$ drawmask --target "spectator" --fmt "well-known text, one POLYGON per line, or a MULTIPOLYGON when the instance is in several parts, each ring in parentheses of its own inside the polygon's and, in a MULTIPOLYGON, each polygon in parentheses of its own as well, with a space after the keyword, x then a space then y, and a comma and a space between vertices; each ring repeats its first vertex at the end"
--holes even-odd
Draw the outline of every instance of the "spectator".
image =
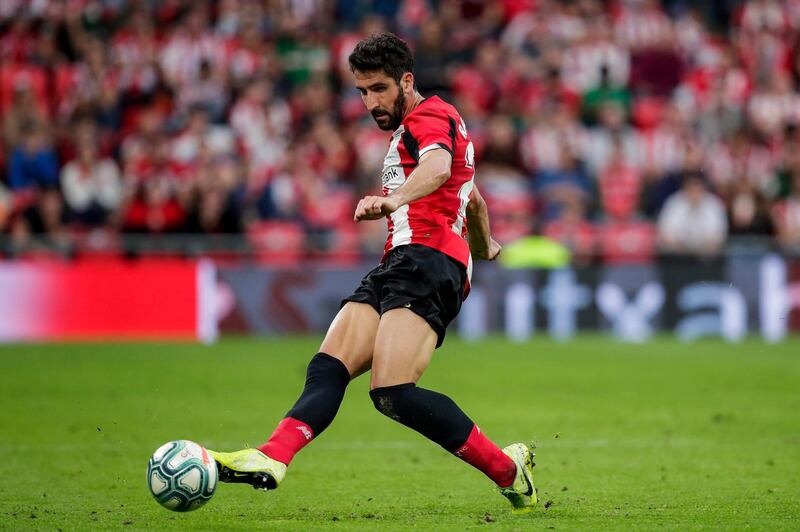
POLYGON ((476 51, 476 57, 474 65, 470 64, 463 65, 454 72, 451 89, 455 99, 459 102, 458 106, 464 106, 475 111, 482 116, 490 112, 495 108, 500 92, 500 84, 505 73, 502 50, 498 44, 490 40, 481 44, 476 51))
POLYGON ((185 213, 181 205, 175 197, 168 181, 164 179, 156 179, 147 180, 138 190, 136 194, 128 204, 124 212, 122 223, 123 230, 135 233, 159 233, 176 232, 184 225, 185 213))
POLYGON ((647 47, 633 54, 631 61, 631 79, 630 84, 633 90, 639 94, 652 95, 660 97, 668 97, 681 81, 684 67, 682 59, 679 55, 671 27, 667 26, 667 30, 662 34, 647 47))
POLYGON ((312 172, 309 166, 293 148, 287 152, 284 169, 276 174, 259 193, 257 205, 260 218, 265 219, 297 220, 301 215, 301 209, 303 201, 303 191, 298 177, 304 176, 307 182, 312 172))
POLYGON ((793 90, 792 81, 789 75, 785 73, 775 72, 765 86, 761 87, 752 94, 748 107, 749 118, 755 129, 768 138, 781 134, 789 123, 796 123, 800 118, 800 96, 793 90))
POLYGON ((519 149, 526 168, 530 173, 539 170, 548 170, 556 168, 560 163, 563 150, 568 149, 574 153, 581 153, 586 136, 586 132, 581 123, 575 120, 575 116, 567 105, 545 108, 542 113, 537 115, 536 119, 530 128, 519 138, 519 149))
POLYGON ((724 205, 718 198, 708 191, 702 175, 697 172, 685 176, 681 190, 670 197, 665 204, 658 220, 659 241, 662 250, 673 253, 684 253, 696 255, 714 255, 720 252, 727 236, 727 222, 724 205))
POLYGON ((730 221, 730 234, 743 235, 769 235, 772 231, 771 220, 763 198, 750 182, 740 179, 735 183, 728 202, 728 217, 730 221))
POLYGON ((645 181, 643 193, 643 211, 649 217, 656 217, 661 211, 668 198, 679 191, 687 175, 691 175, 702 171, 705 163, 703 147, 699 142, 690 140, 686 144, 686 148, 680 168, 669 172, 661 176, 647 174, 651 179, 645 181))
POLYGON ((119 167, 112 158, 100 158, 97 152, 96 143, 89 139, 78 143, 78 158, 66 164, 61 171, 61 181, 65 202, 72 220, 88 227, 104 225, 115 211, 121 202, 122 190, 119 167))
POLYGON ((229 159, 217 159, 211 166, 206 178, 199 181, 193 192, 195 198, 189 203, 190 209, 185 220, 185 230, 190 233, 236 233, 241 231, 240 178, 238 165, 229 159))
POLYGON ((120 82, 117 71, 109 61, 107 50, 104 43, 97 39, 87 39, 82 45, 83 62, 65 72, 67 79, 65 83, 66 87, 61 90, 62 99, 59 103, 58 112, 63 121, 67 122, 69 117, 86 114, 94 116, 98 124, 112 130, 119 130, 121 123, 119 95, 119 88, 120 82))
POLYGON ((794 173, 791 182, 791 194, 787 197, 776 204, 772 211, 773 224, 775 225, 778 241, 782 247, 794 250, 800 249, 800 173, 794 173))
POLYGON ((624 85, 613 85, 609 73, 608 67, 605 65, 601 66, 599 86, 589 91, 584 95, 582 105, 582 111, 585 121, 589 123, 595 123, 597 119, 598 110, 606 104, 610 103, 614 104, 627 111, 630 103, 630 93, 624 85))
POLYGON ((600 175, 599 181, 600 199, 605 218, 598 228, 597 237, 598 252, 606 263, 613 264, 647 263, 652 261, 655 251, 655 230, 652 223, 640 217, 640 200, 643 182, 643 177, 639 171, 625 162, 620 145, 616 144, 610 164, 600 175))
POLYGON ((424 22, 420 30, 417 53, 415 60, 415 78, 419 89, 423 94, 438 95, 445 99, 449 99, 449 82, 448 78, 449 60, 447 49, 445 45, 443 28, 440 21, 435 18, 430 18, 424 22))
POLYGON ((12 198, 10 193, 0 182, 0 234, 3 233, 12 214, 12 198))
POLYGON ((579 263, 591 262, 595 256, 597 241, 597 235, 594 226, 586 220, 584 208, 580 202, 571 201, 566 203, 556 218, 547 223, 543 231, 544 235, 565 245, 573 254, 573 260, 579 263))
POLYGON ((119 90, 133 100, 146 98, 154 93, 159 82, 158 63, 158 44, 153 21, 145 10, 138 10, 131 14, 125 27, 115 34, 112 39, 110 52, 112 60, 119 67, 119 90))
POLYGON ((482 147, 478 161, 480 165, 490 167, 503 168, 505 173, 515 173, 522 178, 523 165, 517 142, 516 134, 511 117, 503 115, 495 115, 488 122, 486 145, 482 147))
POLYGON ((581 153, 591 174, 596 175, 609 164, 616 144, 621 146, 623 157, 627 164, 637 167, 641 165, 642 151, 638 141, 638 137, 634 129, 628 125, 624 108, 617 103, 608 101, 600 107, 598 115, 599 119, 597 125, 589 129, 583 139, 581 153))
POLYGON ((20 142, 11 152, 8 165, 8 175, 9 185, 12 190, 49 189, 58 187, 58 160, 46 131, 34 124, 26 124, 20 132, 20 142))
POLYGON ((164 125, 163 114, 155 107, 150 107, 140 110, 136 119, 136 128, 125 137, 119 148, 123 171, 126 175, 131 173, 141 162, 150 156, 149 150, 151 146, 155 145, 164 125))
POLYGON ((662 45, 664 41, 669 39, 672 29, 671 21, 663 11, 657 0, 640 0, 622 2, 623 7, 615 22, 616 41, 635 52, 656 48, 662 45))
POLYGON ((8 175, 9 185, 14 195, 14 204, 15 216, 11 223, 11 233, 17 243, 21 244, 27 241, 31 234, 47 234, 62 239, 63 202, 58 187, 58 163, 56 154, 51 145, 47 132, 35 124, 28 124, 21 130, 21 144, 14 148, 9 158, 8 167, 8 175))
POLYGON ((628 84, 630 73, 630 54, 629 50, 620 46, 615 42, 607 20, 602 17, 597 17, 587 22, 587 29, 586 36, 575 46, 568 47, 564 54, 563 65, 563 74, 566 84, 578 92, 585 93, 600 86, 602 80, 600 75, 604 66, 607 70, 610 84, 616 86, 624 86, 628 84))
POLYGON ((209 114, 204 106, 194 106, 189 111, 186 128, 171 141, 171 159, 181 164, 190 164, 197 158, 202 147, 207 148, 212 157, 228 156, 233 155, 235 149, 233 133, 227 125, 210 125, 209 120, 209 114))
POLYGON ((208 115, 211 121, 216 123, 223 121, 227 103, 228 93, 223 72, 214 72, 209 62, 203 59, 200 64, 197 79, 183 85, 178 95, 177 102, 179 112, 187 113, 190 108, 198 108, 204 110, 208 115))
POLYGON ((336 215, 353 195, 377 191, 388 135, 375 128, 352 84, 347 58, 358 39, 389 27, 402 33, 416 51, 416 80, 424 95, 449 92, 473 137, 478 163, 476 177, 493 209, 493 223, 509 241, 543 228, 573 227, 564 234, 585 235, 592 226, 605 260, 641 260, 629 244, 645 237, 667 201, 690 204, 683 181, 701 169, 710 180, 708 193, 721 197, 734 235, 770 235, 776 229, 782 242, 790 239, 800 123, 800 11, 797 0, 733 0, 720 3, 646 0, 579 0, 350 2, 242 0, 138 2, 0 2, 0 64, 1 178, 13 199, 5 213, 5 229, 17 236, 38 233, 61 235, 62 200, 57 177, 60 171, 70 219, 90 224, 119 223, 125 231, 239 232, 254 217, 288 219, 309 231, 336 215), (122 200, 99 205, 82 175, 109 174, 113 160, 122 168, 122 200), (86 129, 90 129, 93 146, 83 144, 86 129))
POLYGON ((288 104, 274 94, 273 86, 265 79, 255 79, 246 89, 231 111, 230 123, 251 165, 252 175, 262 175, 273 171, 282 163, 291 126, 291 112, 288 104))
MULTIPOLYGON (((47 130, 50 124, 43 110, 41 103, 37 101, 29 80, 23 77, 16 80, 11 88, 12 92, 11 100, 6 108, 0 100, 0 114, 2 114, 3 139, 7 147, 14 147, 22 141, 23 129, 35 128, 42 130, 47 130)), ((4 73, 0 72, 0 82, 4 81, 2 77, 4 73)))
POLYGON ((599 174, 599 189, 602 208, 605 215, 610 218, 617 219, 630 219, 639 209, 639 202, 642 190, 643 178, 639 170, 626 162, 620 143, 616 141, 609 165, 599 174))
POLYGON ((534 191, 541 204, 541 213, 543 222, 548 222, 562 217, 560 212, 569 205, 575 210, 579 205, 581 217, 585 213, 591 201, 593 186, 583 167, 582 162, 567 148, 563 148, 559 165, 556 169, 542 171, 536 176, 534 184, 534 191))
POLYGON ((197 80, 203 64, 207 64, 209 69, 216 71, 222 68, 224 61, 225 46, 220 38, 207 29, 209 18, 207 4, 203 2, 192 3, 192 8, 187 12, 181 24, 177 25, 168 39, 160 57, 160 64, 168 84, 177 89, 182 88, 184 84, 193 82, 197 80))

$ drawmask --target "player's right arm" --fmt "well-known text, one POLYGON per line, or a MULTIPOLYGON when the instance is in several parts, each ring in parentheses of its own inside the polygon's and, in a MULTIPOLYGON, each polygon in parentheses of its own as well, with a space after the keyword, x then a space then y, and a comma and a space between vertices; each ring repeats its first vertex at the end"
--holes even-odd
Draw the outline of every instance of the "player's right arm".
POLYGON ((491 260, 495 260, 503 248, 491 237, 489 221, 488 210, 486 203, 475 185, 470 195, 470 200, 467 206, 466 213, 467 217, 468 239, 471 253, 474 259, 491 260))
POLYGON ((449 151, 442 149, 433 149, 424 154, 420 159, 418 165, 403 184, 387 196, 367 196, 360 200, 354 215, 354 221, 358 222, 362 220, 374 220, 390 215, 402 206, 422 198, 430 194, 440 187, 450 176, 452 157, 449 151))

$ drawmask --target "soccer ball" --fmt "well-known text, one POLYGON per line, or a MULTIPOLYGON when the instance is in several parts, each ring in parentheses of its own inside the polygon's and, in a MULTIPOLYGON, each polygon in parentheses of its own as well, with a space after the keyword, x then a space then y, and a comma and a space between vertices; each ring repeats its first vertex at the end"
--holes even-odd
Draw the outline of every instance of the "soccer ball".
POLYGON ((148 462, 147 473, 148 488, 158 503, 170 510, 184 512, 195 510, 209 501, 214 494, 217 483, 217 470, 215 462, 209 455, 205 448, 191 441, 185 440, 177 440, 165 444, 157 449, 148 462))

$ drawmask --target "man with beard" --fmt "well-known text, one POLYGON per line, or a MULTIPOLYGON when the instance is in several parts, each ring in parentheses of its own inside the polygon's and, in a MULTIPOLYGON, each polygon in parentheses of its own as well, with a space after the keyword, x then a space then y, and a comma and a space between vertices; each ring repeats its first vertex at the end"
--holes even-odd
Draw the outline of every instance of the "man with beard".
POLYGON ((511 503, 513 513, 528 513, 538 501, 532 481, 533 454, 527 446, 518 442, 500 450, 448 396, 415 385, 443 340, 448 323, 456 316, 468 291, 473 258, 492 260, 500 254, 501 247, 490 236, 487 207, 474 184, 474 149, 464 123, 456 109, 437 97, 425 98, 415 88, 412 56, 406 43, 390 33, 381 33, 360 42, 348 59, 364 103, 381 130, 393 131, 382 174, 383 195, 361 198, 353 216, 356 222, 387 217, 389 233, 381 263, 364 277, 360 286, 345 299, 320 348, 308 366, 305 387, 299 399, 262 447, 229 453, 211 452, 218 464, 221 481, 250 484, 259 489, 273 489, 280 485, 295 454, 327 428, 335 417, 349 381, 371 369, 370 396, 378 411, 418 432, 489 476, 511 503))

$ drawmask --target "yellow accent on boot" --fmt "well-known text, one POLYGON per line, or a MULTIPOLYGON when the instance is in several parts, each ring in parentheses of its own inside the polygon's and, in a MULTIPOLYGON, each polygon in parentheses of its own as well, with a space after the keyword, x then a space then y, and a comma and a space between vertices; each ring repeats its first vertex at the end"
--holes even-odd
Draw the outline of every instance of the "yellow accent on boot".
POLYGON ((209 453, 221 467, 230 470, 230 477, 226 480, 222 474, 220 478, 223 482, 239 482, 248 483, 257 474, 262 473, 271 476, 275 483, 275 488, 282 482, 286 474, 287 466, 282 463, 267 456, 256 448, 249 448, 232 452, 220 452, 208 450, 209 453))
POLYGON ((511 486, 504 488, 498 488, 501 494, 508 499, 512 506, 512 514, 524 514, 532 511, 538 501, 537 491, 533 482, 533 457, 534 455, 526 445, 521 443, 514 443, 503 449, 503 453, 510 457, 517 467, 517 471, 515 479, 511 486))

